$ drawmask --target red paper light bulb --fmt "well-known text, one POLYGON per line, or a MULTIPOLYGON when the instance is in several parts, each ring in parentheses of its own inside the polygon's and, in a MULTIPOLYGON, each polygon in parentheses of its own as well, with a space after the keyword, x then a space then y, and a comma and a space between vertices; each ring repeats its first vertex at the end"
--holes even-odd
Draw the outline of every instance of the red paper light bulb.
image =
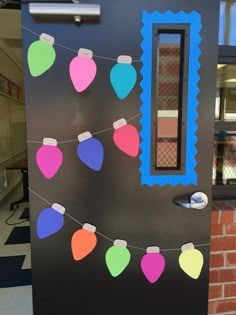
POLYGON ((71 247, 74 260, 78 261, 81 260, 91 253, 95 247, 97 243, 97 238, 95 233, 96 229, 96 227, 90 224, 86 223, 85 222, 82 229, 77 230, 73 235, 71 241, 71 247))
POLYGON ((123 118, 122 118, 113 123, 113 128, 114 126, 115 131, 113 135, 113 140, 116 145, 119 149, 125 153, 130 156, 135 157, 138 155, 139 149, 140 139, 139 134, 137 130, 133 125, 127 124, 127 121, 123 118))

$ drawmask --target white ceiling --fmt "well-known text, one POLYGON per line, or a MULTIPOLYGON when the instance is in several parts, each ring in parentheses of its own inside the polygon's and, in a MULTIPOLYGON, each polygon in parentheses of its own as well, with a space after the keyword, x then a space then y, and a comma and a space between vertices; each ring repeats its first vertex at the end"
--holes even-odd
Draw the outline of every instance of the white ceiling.
POLYGON ((20 69, 23 69, 22 44, 21 23, 21 10, 5 9, 0 9, 0 49, 4 51, 20 69))

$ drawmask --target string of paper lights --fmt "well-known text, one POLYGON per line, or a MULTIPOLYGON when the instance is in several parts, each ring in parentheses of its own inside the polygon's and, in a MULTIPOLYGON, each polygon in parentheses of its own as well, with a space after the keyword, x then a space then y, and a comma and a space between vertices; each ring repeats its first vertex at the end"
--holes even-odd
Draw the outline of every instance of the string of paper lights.
POLYGON ((97 72, 97 67, 93 57, 117 62, 112 68, 110 72, 110 81, 115 93, 119 99, 123 100, 128 96, 136 84, 137 78, 137 73, 132 63, 140 62, 140 60, 133 60, 131 56, 125 55, 119 55, 116 59, 104 56, 94 55, 91 50, 83 48, 76 50, 65 46, 56 42, 54 37, 45 33, 39 34, 22 25, 22 28, 39 37, 39 39, 35 41, 28 47, 27 58, 29 70, 32 77, 36 77, 40 76, 50 69, 56 60, 56 52, 53 46, 57 46, 68 50, 77 53, 77 56, 72 59, 69 66, 70 77, 74 87, 77 92, 81 92, 87 89, 94 80, 97 72))
POLYGON ((100 171, 102 167, 104 158, 104 149, 102 143, 98 139, 92 136, 109 131, 114 130, 113 136, 113 140, 117 148, 132 158, 138 156, 140 140, 139 134, 136 128, 128 122, 132 121, 141 115, 141 112, 128 119, 121 118, 113 123, 113 127, 108 128, 92 133, 88 131, 79 134, 77 138, 58 142, 56 139, 47 137, 43 139, 43 142, 30 140, 27 140, 28 143, 42 144, 36 154, 36 162, 41 172, 45 178, 50 179, 54 177, 60 168, 63 162, 63 154, 61 150, 58 146, 58 144, 70 143, 79 141, 77 148, 77 154, 81 162, 83 163, 92 170, 96 171, 100 171))
MULTIPOLYGON (((42 210, 37 217, 37 235, 40 240, 49 237, 58 232, 63 228, 65 215, 75 222, 80 225, 79 229, 73 233, 71 240, 71 251, 74 260, 79 261, 87 257, 95 248, 97 244, 97 235, 111 242, 112 246, 107 251, 105 255, 105 261, 110 274, 114 277, 121 275, 129 264, 131 259, 131 254, 129 249, 134 249, 145 251, 140 263, 141 270, 146 278, 150 283, 155 283, 160 277, 164 271, 166 262, 162 252, 173 251, 181 251, 179 258, 179 266, 191 278, 196 279, 200 276, 204 261, 203 255, 196 247, 210 246, 210 243, 200 244, 187 243, 178 248, 171 248, 161 249, 157 246, 149 246, 146 248, 130 245, 126 240, 116 239, 114 240, 98 231, 95 226, 89 223, 82 223, 68 213, 64 207, 57 203, 51 203, 38 194, 30 188, 28 190, 50 206, 42 210)), ((121 55, 116 59, 103 56, 94 55, 91 50, 83 48, 76 50, 65 46, 56 42, 54 37, 46 33, 39 34, 22 25, 22 28, 39 37, 37 40, 30 44, 27 54, 27 58, 29 70, 32 77, 36 77, 40 76, 50 69, 56 60, 56 53, 54 45, 78 54, 71 61, 69 65, 69 72, 72 83, 76 91, 80 93, 88 88, 95 79, 97 71, 97 67, 93 58, 99 58, 116 62, 111 69, 110 74, 110 82, 117 97, 122 100, 128 96, 136 84, 137 78, 136 70, 132 64, 141 60, 133 60, 131 56, 121 55)), ((114 130, 113 136, 113 140, 116 146, 126 154, 132 157, 137 157, 139 150, 140 138, 137 129, 132 125, 127 122, 140 116, 142 114, 138 114, 127 120, 122 118, 113 123, 113 127, 92 133, 88 131, 79 134, 78 139, 74 139, 57 142, 57 140, 52 138, 44 138, 43 142, 27 140, 30 143, 38 143, 42 144, 36 154, 36 162, 43 175, 48 179, 52 178, 57 172, 63 162, 63 154, 58 145, 78 141, 77 152, 78 157, 86 166, 95 171, 99 171, 102 167, 104 156, 104 151, 102 143, 94 136, 104 132, 114 130)))
POLYGON ((157 246, 150 246, 146 248, 131 245, 125 240, 118 239, 114 240, 98 231, 95 226, 89 223, 82 223, 68 213, 64 207, 57 203, 52 203, 47 200, 30 188, 29 191, 49 205, 50 207, 42 210, 39 214, 37 220, 37 235, 39 239, 44 239, 60 231, 64 224, 64 214, 82 227, 73 233, 71 240, 71 249, 74 260, 79 261, 83 259, 91 253, 95 249, 97 242, 97 234, 109 241, 113 244, 107 251, 105 255, 105 261, 110 274, 114 277, 119 276, 126 268, 130 262, 131 258, 131 254, 128 248, 144 251, 146 252, 141 260, 141 269, 144 275, 149 282, 152 283, 156 282, 160 277, 164 270, 166 264, 165 259, 161 252, 174 251, 181 251, 179 258, 179 264, 181 269, 189 276, 194 279, 197 279, 200 275, 204 261, 203 255, 196 247, 210 246, 210 243, 197 244, 189 243, 182 245, 181 248, 169 248, 161 249, 157 246))

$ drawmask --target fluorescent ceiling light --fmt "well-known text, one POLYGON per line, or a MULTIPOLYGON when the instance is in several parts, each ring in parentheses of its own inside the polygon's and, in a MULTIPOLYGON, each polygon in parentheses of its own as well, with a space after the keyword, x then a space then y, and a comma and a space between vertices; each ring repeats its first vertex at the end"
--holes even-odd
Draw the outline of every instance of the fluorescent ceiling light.
POLYGON ((228 79, 223 82, 233 83, 236 83, 236 78, 231 78, 233 79, 228 79))
POLYGON ((218 64, 217 67, 217 69, 220 69, 226 66, 226 64, 218 64))

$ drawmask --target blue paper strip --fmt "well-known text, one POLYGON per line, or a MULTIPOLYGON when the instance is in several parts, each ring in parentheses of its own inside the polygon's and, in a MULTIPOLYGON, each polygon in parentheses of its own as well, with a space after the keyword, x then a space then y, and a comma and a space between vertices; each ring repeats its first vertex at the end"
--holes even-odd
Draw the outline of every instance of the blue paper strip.
POLYGON ((197 185, 197 175, 195 171, 196 163, 195 156, 197 152, 196 147, 197 138, 195 134, 198 128, 196 121, 198 115, 197 111, 198 101, 197 97, 199 93, 198 83, 200 78, 198 72, 200 65, 198 58, 200 57, 201 53, 199 46, 201 42, 201 38, 199 34, 202 27, 201 22, 201 17, 199 13, 195 11, 188 14, 182 11, 175 13, 168 11, 164 14, 157 11, 150 13, 142 11, 142 19, 143 27, 141 31, 143 38, 141 45, 143 52, 141 59, 143 66, 141 70, 141 74, 143 78, 140 84, 142 91, 141 97, 142 105, 140 109, 142 116, 140 122, 142 129, 140 133, 141 139, 140 147, 142 151, 140 156, 141 164, 140 170, 141 174, 141 185, 146 184, 150 186, 157 184, 161 186, 168 184, 174 186, 178 184, 187 185, 192 184, 197 185), (186 166, 184 174, 173 174, 161 175, 155 175, 151 174, 150 166, 151 162, 151 124, 152 126, 151 116, 152 102, 151 104, 152 84, 151 80, 152 76, 152 48, 153 24, 190 24, 190 30, 189 56, 188 83, 187 112, 186 147, 186 166))

